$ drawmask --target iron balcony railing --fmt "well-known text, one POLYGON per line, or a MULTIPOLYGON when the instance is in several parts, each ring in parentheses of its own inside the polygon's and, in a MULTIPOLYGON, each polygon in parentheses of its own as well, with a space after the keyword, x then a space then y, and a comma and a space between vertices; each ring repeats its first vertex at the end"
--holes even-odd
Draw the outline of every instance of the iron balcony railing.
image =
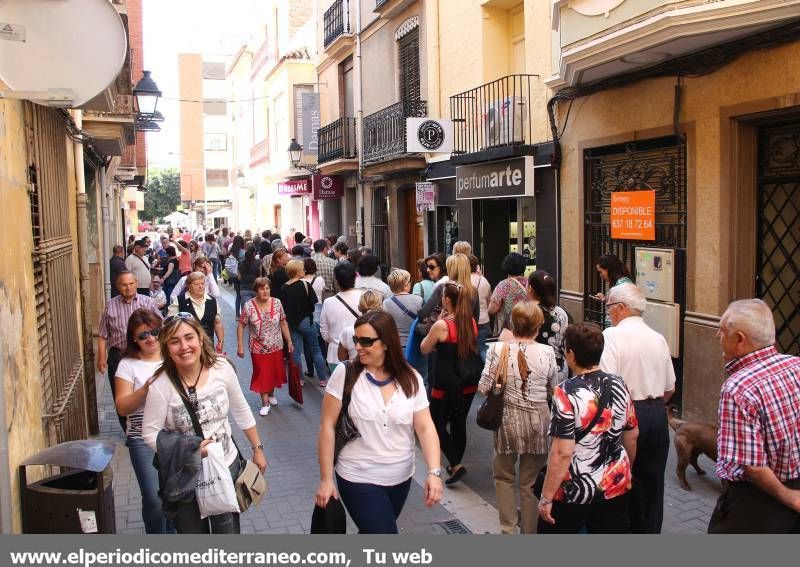
POLYGON ((331 6, 325 12, 323 18, 324 42, 325 49, 338 38, 342 35, 351 33, 349 18, 349 0, 335 0, 331 6))
POLYGON ((363 118, 363 151, 364 163, 374 163, 395 157, 406 153, 406 117, 425 117, 427 113, 427 102, 422 100, 410 100, 399 102, 363 118))
POLYGON ((454 125, 454 155, 467 154, 507 146, 532 144, 532 84, 537 77, 533 75, 510 75, 450 97, 451 115, 454 125))
POLYGON ((339 159, 353 159, 357 157, 356 129, 356 119, 345 117, 340 118, 329 124, 320 128, 318 132, 319 148, 318 163, 320 164, 339 159))

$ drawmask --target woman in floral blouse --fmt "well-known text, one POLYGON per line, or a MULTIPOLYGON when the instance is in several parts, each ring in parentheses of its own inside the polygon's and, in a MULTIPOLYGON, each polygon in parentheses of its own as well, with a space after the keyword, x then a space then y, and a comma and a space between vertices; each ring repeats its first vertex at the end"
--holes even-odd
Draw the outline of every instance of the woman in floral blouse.
POLYGON ((249 330, 249 344, 252 360, 253 374, 250 387, 251 391, 259 393, 262 399, 262 407, 259 413, 263 416, 268 415, 271 405, 277 405, 277 400, 274 396, 274 390, 286 383, 286 375, 283 357, 284 340, 291 354, 293 347, 283 307, 279 299, 270 297, 269 279, 261 277, 256 279, 253 285, 256 297, 243 304, 237 331, 237 356, 244 358, 244 331, 246 326, 249 330))
POLYGON ((508 277, 498 283, 491 297, 488 308, 488 314, 495 317, 495 334, 499 334, 502 330, 511 328, 511 311, 516 304, 526 300, 528 296, 527 287, 528 282, 523 276, 526 266, 524 257, 516 253, 510 253, 504 259, 501 265, 501 269, 508 277))
POLYGON ((603 335, 599 327, 591 322, 568 326, 564 334, 565 359, 575 375, 555 389, 550 432, 552 443, 539 505, 538 533, 576 533, 585 527, 589 533, 626 533, 629 529, 628 498, 631 485, 631 467, 635 457, 638 428, 631 397, 621 377, 600 371, 599 364, 604 345, 603 335), (610 396, 600 418, 595 420, 603 392, 611 388, 610 396))

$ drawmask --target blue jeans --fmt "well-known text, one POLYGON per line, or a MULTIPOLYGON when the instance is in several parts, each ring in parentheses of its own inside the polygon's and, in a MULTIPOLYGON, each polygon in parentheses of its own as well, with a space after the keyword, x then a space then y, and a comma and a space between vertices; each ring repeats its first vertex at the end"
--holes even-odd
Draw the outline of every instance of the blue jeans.
POLYGON ((478 325, 477 344, 480 356, 484 362, 485 362, 488 349, 487 340, 490 335, 491 330, 490 327, 491 327, 490 322, 482 325, 478 325))
POLYGON ((236 311, 240 314, 242 308, 247 301, 256 297, 256 292, 251 289, 241 289, 238 295, 239 303, 236 311))
POLYGON ((211 261, 213 273, 215 280, 216 281, 219 277, 221 271, 220 268, 220 262, 218 258, 209 258, 210 263, 211 261))
POLYGON ((290 327, 290 331, 294 350, 293 354, 294 362, 302 372, 302 361, 305 349, 309 349, 313 359, 313 364, 318 380, 327 380, 328 374, 326 361, 322 354, 317 337, 318 333, 314 325, 309 317, 305 317, 296 327, 290 327))
POLYGON ((174 527, 168 522, 161 509, 161 500, 158 494, 159 483, 158 474, 153 465, 154 451, 146 445, 143 438, 127 437, 126 444, 129 450, 130 458, 142 496, 142 516, 146 534, 156 534, 175 533, 174 527))
POLYGON ((342 501, 361 534, 398 534, 396 521, 402 510, 410 489, 411 479, 394 486, 383 486, 365 483, 355 483, 345 480, 337 474, 336 478, 339 491, 342 501))

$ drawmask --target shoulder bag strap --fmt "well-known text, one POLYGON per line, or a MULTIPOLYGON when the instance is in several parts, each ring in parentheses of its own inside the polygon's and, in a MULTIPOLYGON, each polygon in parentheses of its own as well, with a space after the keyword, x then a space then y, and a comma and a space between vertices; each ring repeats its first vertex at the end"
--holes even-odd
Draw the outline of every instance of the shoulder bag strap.
POLYGON ((501 386, 505 387, 505 381, 508 368, 509 348, 508 343, 504 343, 501 350, 500 357, 495 374, 495 387, 501 386))
POLYGON ((191 419, 196 435, 202 439, 205 439, 204 434, 197 415, 188 398, 188 396, 182 384, 179 384, 178 393, 191 419))
POLYGON ((345 365, 345 377, 342 396, 342 406, 341 411, 346 413, 348 409, 351 399, 352 390, 354 386, 357 376, 354 376, 354 370, 352 361, 347 360, 342 363, 345 365))
POLYGON ((594 417, 590 422, 586 429, 580 434, 575 436, 575 442, 577 443, 585 437, 591 431, 601 418, 610 401, 612 390, 609 378, 605 378, 601 386, 602 391, 598 406, 598 409, 594 417))
POLYGON ((416 319, 417 315, 413 313, 405 306, 398 300, 396 296, 392 296, 390 299, 411 319, 416 319))
POLYGON ((357 319, 360 317, 345 300, 338 294, 334 296, 347 308, 347 310, 357 319))

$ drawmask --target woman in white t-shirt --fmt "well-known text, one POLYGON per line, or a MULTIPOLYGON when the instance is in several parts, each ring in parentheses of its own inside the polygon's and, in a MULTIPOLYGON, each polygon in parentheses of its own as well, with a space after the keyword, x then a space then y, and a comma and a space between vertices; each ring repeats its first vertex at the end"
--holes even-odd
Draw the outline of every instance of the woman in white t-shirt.
POLYGON ((365 314, 356 320, 354 334, 358 356, 351 362, 339 365, 330 378, 323 401, 319 441, 320 482, 316 495, 316 504, 324 508, 331 497, 337 498, 337 487, 343 503, 361 533, 397 533, 396 521, 406 500, 414 472, 415 456, 415 432, 420 443, 428 471, 424 485, 425 503, 429 507, 440 501, 443 492, 438 437, 428 407, 428 402, 422 379, 404 359, 396 326, 392 316, 382 310, 365 314), (335 463, 335 426, 343 406, 342 399, 350 400, 347 410, 360 435, 342 448, 335 463))
MULTIPOLYGON (((149 390, 145 405, 142 426, 142 436, 149 447, 158 451, 158 438, 161 431, 176 433, 186 436, 198 436, 187 407, 191 407, 202 433, 202 440, 199 444, 201 457, 206 457, 208 443, 220 443, 233 482, 237 479, 241 471, 243 458, 233 440, 229 415, 245 435, 252 451, 252 460, 263 473, 268 466, 253 414, 244 396, 234 368, 229 361, 216 353, 209 338, 191 314, 181 312, 165 319, 159 340, 164 362, 149 390)), ((239 514, 230 512, 201 518, 196 499, 187 500, 169 501, 169 510, 178 533, 240 533, 239 514)), ((159 453, 159 460, 162 467, 176 455, 159 453)))
POLYGON ((119 415, 127 416, 126 446, 128 447, 131 461, 142 495, 142 516, 146 534, 174 533, 174 529, 167 521, 161 509, 161 501, 158 495, 158 475, 153 463, 154 451, 145 444, 142 435, 143 411, 149 388, 162 361, 158 336, 161 329, 162 319, 150 309, 138 309, 132 313, 128 323, 127 336, 127 346, 115 374, 115 405, 119 415))

